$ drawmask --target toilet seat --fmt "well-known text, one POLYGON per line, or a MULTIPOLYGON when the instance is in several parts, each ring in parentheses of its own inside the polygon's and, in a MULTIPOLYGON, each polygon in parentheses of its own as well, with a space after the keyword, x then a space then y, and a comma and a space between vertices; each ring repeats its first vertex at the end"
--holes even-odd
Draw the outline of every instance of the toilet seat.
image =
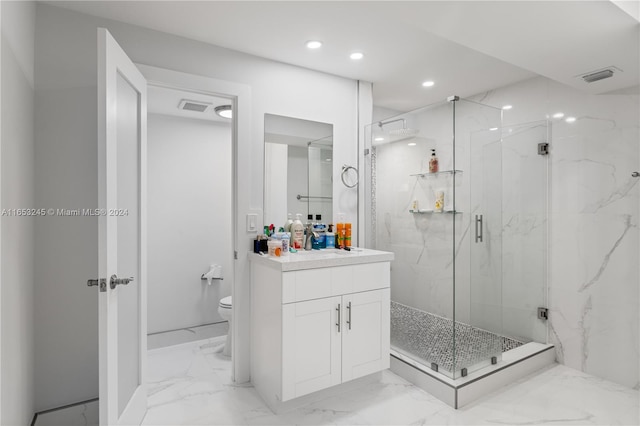
POLYGON ((231 309, 232 307, 232 296, 228 296, 221 299, 219 303, 219 307, 227 309, 231 309))

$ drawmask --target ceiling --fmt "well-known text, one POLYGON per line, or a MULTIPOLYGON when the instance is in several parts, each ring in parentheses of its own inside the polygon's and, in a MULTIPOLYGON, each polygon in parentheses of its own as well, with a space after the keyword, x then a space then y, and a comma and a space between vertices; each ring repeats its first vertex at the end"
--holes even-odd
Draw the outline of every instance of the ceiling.
POLYGON ((47 3, 93 15, 116 20, 205 42, 259 56, 374 84, 374 105, 400 111, 405 111, 445 99, 449 95, 469 96, 539 75, 545 76, 587 92, 597 94, 625 89, 639 85, 639 24, 635 2, 599 1, 281 1, 51 1, 47 3), (579 75, 610 66, 620 69, 612 78, 589 84, 583 82, 579 75), (307 40, 322 40, 324 47, 312 51, 303 46, 307 40), (354 51, 364 52, 365 58, 355 62, 347 56, 354 51), (422 88, 421 82, 433 79, 434 87, 422 88))
POLYGON ((148 89, 147 99, 148 113, 153 114, 158 114, 209 121, 221 123, 230 124, 231 120, 218 116, 214 111, 215 106, 230 105, 231 101, 228 99, 216 97, 204 94, 183 91, 151 85, 148 89), (183 100, 199 102, 212 105, 205 112, 201 112, 185 110, 179 108, 179 103, 183 100))

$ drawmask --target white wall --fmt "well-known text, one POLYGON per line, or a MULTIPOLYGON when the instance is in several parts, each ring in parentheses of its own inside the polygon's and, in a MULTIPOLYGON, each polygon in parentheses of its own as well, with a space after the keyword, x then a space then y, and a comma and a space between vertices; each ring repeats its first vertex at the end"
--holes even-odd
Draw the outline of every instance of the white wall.
MULTIPOLYGON (((1 281, 2 285, 1 330, 1 410, 0 425, 21 425, 30 424, 34 411, 34 328, 33 309, 34 287, 34 217, 4 216, 2 220, 1 239, 2 250, 1 281)), ((34 64, 35 5, 31 2, 2 2, 2 35, 1 46, 2 63, 1 86, 2 97, 1 160, 1 209, 34 208, 34 64)))
MULTIPOLYGON (((250 207, 262 218, 264 113, 271 113, 334 124, 334 178, 338 172, 337 164, 356 164, 357 118, 355 81, 266 60, 237 52, 125 24, 92 17, 39 3, 36 8, 36 132, 37 200, 40 205, 56 204, 60 207, 78 207, 95 208, 97 203, 96 148, 96 26, 105 26, 135 62, 250 85, 252 93, 252 119, 250 124, 253 144, 250 155, 251 167, 240 172, 249 177, 249 184, 238 189, 241 193, 250 195, 250 207)), ((36 333, 37 409, 45 409, 97 396, 97 292, 83 286, 87 279, 97 274, 97 221, 91 217, 66 221, 61 218, 47 219, 37 228, 36 277, 36 333)), ((357 202, 355 191, 348 191, 339 183, 334 185, 334 209, 347 212, 355 219, 357 202)), ((251 246, 252 235, 247 233, 246 239, 240 241, 239 256, 244 259, 251 246)), ((248 353, 245 349, 235 357, 244 368, 248 369, 248 353)), ((249 283, 244 278, 235 284, 247 288, 249 283)))
POLYGON ((230 123, 222 123, 154 114, 148 116, 148 258, 149 269, 148 294, 148 332, 152 333, 223 321, 216 311, 220 298, 231 294, 233 260, 232 255, 232 193, 231 182, 232 144, 230 123), (212 263, 222 264, 224 281, 214 281, 210 287, 201 277, 212 263))

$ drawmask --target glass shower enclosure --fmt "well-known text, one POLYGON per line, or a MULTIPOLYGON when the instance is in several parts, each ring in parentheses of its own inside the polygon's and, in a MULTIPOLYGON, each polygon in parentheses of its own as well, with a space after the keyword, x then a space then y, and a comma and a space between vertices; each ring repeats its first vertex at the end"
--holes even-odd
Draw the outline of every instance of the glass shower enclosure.
POLYGON ((365 212, 365 247, 396 253, 391 268, 391 333, 392 355, 406 359, 454 379, 499 362, 504 352, 533 341, 544 343, 547 339, 546 322, 538 317, 538 308, 546 307, 547 158, 544 154, 548 136, 548 125, 546 121, 503 127, 501 109, 454 97, 446 101, 370 124, 365 129, 365 212), (428 164, 434 149, 438 159, 438 170, 430 172, 428 164), (444 206, 435 202, 444 195, 444 206))

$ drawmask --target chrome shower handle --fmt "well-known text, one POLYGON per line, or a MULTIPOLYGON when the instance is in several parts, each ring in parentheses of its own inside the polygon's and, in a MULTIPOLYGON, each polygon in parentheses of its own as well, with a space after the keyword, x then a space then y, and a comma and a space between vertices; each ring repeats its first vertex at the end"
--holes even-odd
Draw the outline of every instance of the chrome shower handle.
POLYGON ((476 243, 481 242, 483 242, 483 215, 475 215, 475 241, 476 243))

